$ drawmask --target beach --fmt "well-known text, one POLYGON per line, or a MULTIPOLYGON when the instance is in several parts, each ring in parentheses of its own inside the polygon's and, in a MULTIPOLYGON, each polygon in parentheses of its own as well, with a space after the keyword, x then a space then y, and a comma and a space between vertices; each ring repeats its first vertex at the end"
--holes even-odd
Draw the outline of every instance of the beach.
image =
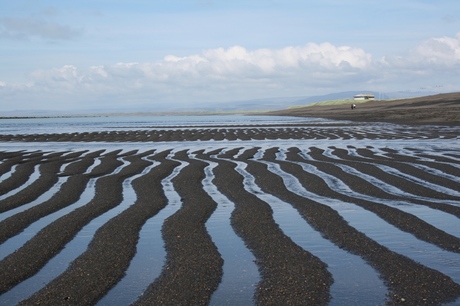
POLYGON ((395 100, 379 100, 362 102, 350 100, 350 104, 345 104, 325 106, 298 107, 285 110, 270 112, 274 115, 303 116, 355 121, 366 122, 388 122, 400 124, 407 124, 416 125, 420 124, 441 125, 460 125, 460 93, 448 93, 407 99, 395 100), (356 105, 355 109, 350 108, 352 104, 356 105))
MULTIPOLYGON (((460 192, 459 99, 453 95, 445 98, 435 107, 418 100, 377 105, 378 101, 360 104, 352 111, 348 106, 289 110, 271 113, 277 115, 316 117, 331 119, 320 124, 305 122, 272 124, 186 127, 180 126, 68 133, 0 134, 0 244, 6 251, 0 262, 0 305, 7 305, 17 294, 13 290, 44 270, 94 219, 103 218, 90 236, 88 245, 77 252, 57 274, 18 301, 22 305, 95 305, 111 294, 129 273, 130 264, 138 254, 138 244, 143 238, 141 231, 146 223, 171 205, 173 192, 180 203, 161 223, 162 241, 151 248, 164 248, 167 256, 159 259, 161 269, 129 303, 136 305, 235 305, 236 294, 229 291, 218 303, 213 298, 228 270, 237 269, 238 265, 227 267, 229 255, 220 249, 216 240, 224 241, 229 233, 216 234, 207 227, 207 222, 222 205, 205 187, 213 186, 220 197, 234 205, 228 223, 250 253, 249 262, 254 265, 258 280, 250 289, 251 299, 240 304, 269 305, 400 305, 438 305, 455 302, 460 298, 460 240, 456 227, 460 216, 460 192), (381 283, 379 292, 369 297, 360 288, 354 289, 353 276, 339 278, 342 256, 356 259, 381 283), (284 210, 275 205, 288 206, 318 238, 307 240, 304 246, 291 236, 278 217, 284 210), (326 255, 312 246, 325 242, 338 252, 326 255), (409 252, 418 247, 429 256, 419 258, 409 252), (431 247, 450 260, 447 264, 430 251, 431 247), (30 235, 15 247, 7 243, 30 235), (343 285, 343 297, 333 288, 343 285), (82 196, 89 189, 95 193, 87 198, 82 196), (133 198, 126 197, 129 187, 134 194, 133 198), (52 215, 42 226, 36 223, 52 215), (55 191, 45 198, 44 194, 50 190, 55 191), (27 229, 35 225, 32 235, 27 229)), ((361 267, 356 265, 357 279, 361 267)))

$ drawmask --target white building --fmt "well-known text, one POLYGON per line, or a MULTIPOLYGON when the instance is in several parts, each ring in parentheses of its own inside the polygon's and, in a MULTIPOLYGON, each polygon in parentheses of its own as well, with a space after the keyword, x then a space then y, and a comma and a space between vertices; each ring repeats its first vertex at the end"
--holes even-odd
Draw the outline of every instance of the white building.
POLYGON ((374 94, 358 94, 354 96, 354 100, 375 100, 375 98, 374 94))

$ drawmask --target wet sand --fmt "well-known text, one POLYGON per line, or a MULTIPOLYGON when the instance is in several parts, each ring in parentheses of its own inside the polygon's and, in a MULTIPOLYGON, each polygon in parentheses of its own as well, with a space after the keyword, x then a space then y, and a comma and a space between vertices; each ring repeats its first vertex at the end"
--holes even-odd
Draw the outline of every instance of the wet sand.
MULTIPOLYGON (((305 188, 323 197, 357 205, 375 214, 393 226, 439 248, 456 254, 460 254, 460 239, 412 215, 386 205, 380 205, 370 200, 348 197, 330 187, 317 175, 304 171, 300 165, 306 163, 338 178, 361 194, 390 200, 399 199, 440 210, 460 218, 460 205, 441 204, 438 200, 447 200, 460 204, 460 197, 427 188, 381 170, 380 165, 391 167, 418 178, 455 190, 460 190, 460 182, 420 170, 419 165, 438 169, 451 176, 460 177, 460 151, 451 156, 428 155, 429 159, 408 156, 390 149, 382 156, 369 147, 357 148, 358 155, 353 155, 343 148, 330 148, 338 159, 325 155, 322 148, 310 147, 308 154, 312 160, 303 159, 296 147, 289 148, 285 160, 277 160, 278 146, 265 149, 262 157, 255 159, 259 148, 223 150, 226 144, 217 142, 214 150, 193 152, 200 160, 191 158, 186 150, 178 150, 169 159, 170 150, 155 150, 155 141, 187 141, 215 139, 363 139, 457 139, 458 130, 444 129, 393 127, 389 130, 370 131, 365 135, 330 126, 316 127, 306 125, 274 129, 243 127, 139 131, 44 135, 0 135, 0 141, 30 142, 63 141, 152 142, 152 150, 142 151, 78 151, 74 152, 0 151, 0 175, 15 170, 10 176, 0 182, 0 196, 11 192, 11 196, 0 200, 0 212, 5 212, 30 202, 52 186, 60 176, 69 178, 48 201, 0 221, 0 243, 19 234, 31 223, 76 201, 90 179, 95 179, 96 195, 89 203, 63 216, 42 229, 20 248, 0 261, 0 295, 38 271, 74 237, 83 226, 122 202, 123 180, 139 174, 150 165, 157 163, 151 170, 132 181, 138 199, 131 206, 103 225, 96 233, 87 250, 71 263, 68 269, 22 303, 26 305, 89 305, 97 303, 123 276, 135 253, 140 229, 145 222, 168 204, 160 183, 182 161, 188 164, 172 182, 182 201, 182 207, 164 223, 162 232, 167 252, 167 257, 161 274, 134 304, 139 305, 206 305, 221 281, 223 260, 206 230, 205 222, 218 206, 201 186, 207 160, 217 163, 214 182, 219 191, 236 204, 231 219, 233 229, 255 256, 261 279, 254 290, 254 303, 262 305, 327 305, 331 298, 329 291, 334 279, 321 259, 296 244, 283 232, 275 221, 270 206, 243 188, 243 178, 235 169, 237 162, 243 162, 262 190, 282 199, 293 206, 307 223, 340 248, 358 256, 375 269, 388 288, 387 304, 436 305, 460 299, 460 285, 441 272, 427 267, 378 243, 353 227, 333 208, 289 191, 280 177, 267 169, 266 162, 278 164, 282 170, 296 177, 305 188), (363 179, 347 173, 339 165, 349 166, 423 198, 419 200, 385 192, 363 179), (25 183, 36 167, 40 170, 39 179, 19 192, 12 191, 25 183), (97 158, 101 164, 90 168, 97 158), (119 172, 114 171, 124 164, 119 172)), ((359 108, 347 112, 362 112, 359 108)))

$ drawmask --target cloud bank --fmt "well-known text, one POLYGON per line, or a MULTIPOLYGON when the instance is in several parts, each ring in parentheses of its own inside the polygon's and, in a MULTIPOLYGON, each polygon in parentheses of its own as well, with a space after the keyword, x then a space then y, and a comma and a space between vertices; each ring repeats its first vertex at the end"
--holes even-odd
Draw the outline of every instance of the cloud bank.
MULTIPOLYGON (((132 106, 144 105, 150 107, 171 104, 190 106, 197 102, 204 103, 214 103, 226 101, 271 97, 310 95, 343 90, 370 89, 384 90, 399 86, 404 82, 420 82, 436 78, 440 80, 444 77, 458 73, 460 64, 460 32, 454 37, 445 37, 433 38, 423 42, 406 54, 397 56, 388 56, 377 59, 363 49, 349 46, 338 46, 328 43, 317 44, 311 43, 301 46, 291 46, 279 49, 263 49, 249 50, 241 46, 205 50, 201 53, 182 57, 167 55, 163 60, 152 62, 128 62, 88 67, 77 67, 71 64, 48 70, 39 70, 31 72, 27 81, 23 84, 10 84, 0 79, 0 96, 3 101, 13 101, 24 100, 28 108, 76 108, 132 106)), ((61 33, 63 38, 70 34, 61 33)))

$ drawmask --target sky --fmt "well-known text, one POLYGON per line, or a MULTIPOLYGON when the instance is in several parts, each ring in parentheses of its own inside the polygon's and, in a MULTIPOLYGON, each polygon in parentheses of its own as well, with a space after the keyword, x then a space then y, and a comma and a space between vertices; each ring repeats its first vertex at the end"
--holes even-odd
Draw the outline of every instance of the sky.
POLYGON ((217 105, 233 101, 279 97, 304 97, 351 90, 370 90, 378 92, 419 91, 452 92, 460 89, 460 0, 386 0, 231 0, 90 0, 68 1, 46 0, 0 0, 0 111, 41 109, 46 110, 64 110, 126 108, 145 108, 161 110, 170 106, 189 108, 198 105, 217 105))

